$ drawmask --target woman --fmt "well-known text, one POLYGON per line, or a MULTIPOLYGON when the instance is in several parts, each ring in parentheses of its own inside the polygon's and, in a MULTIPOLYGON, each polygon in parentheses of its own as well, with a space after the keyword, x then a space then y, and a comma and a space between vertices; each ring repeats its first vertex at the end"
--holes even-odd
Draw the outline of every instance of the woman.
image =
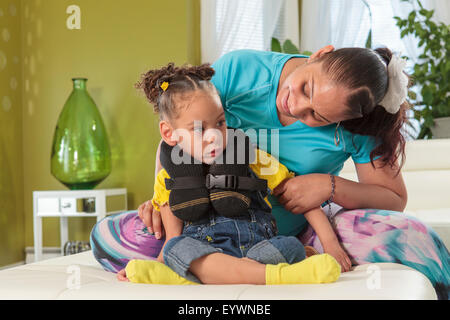
MULTIPOLYGON (((212 80, 220 94, 228 126, 245 130, 255 129, 258 146, 279 158, 296 176, 274 190, 275 197, 270 198, 279 231, 283 235, 297 235, 304 244, 313 246, 321 253, 323 249, 315 233, 306 223, 302 213, 328 202, 324 209, 329 215, 341 243, 354 263, 393 262, 404 264, 422 272, 430 279, 440 299, 448 299, 450 271, 448 250, 434 231, 415 219, 400 213, 406 207, 407 193, 400 171, 405 142, 400 130, 405 122, 407 79, 401 71, 404 65, 387 49, 346 48, 335 51, 331 45, 319 50, 309 57, 248 50, 235 51, 225 55, 213 64, 216 73, 212 80), (356 182, 337 177, 344 163, 351 155, 360 181, 356 182), (346 209, 338 212, 331 210, 331 202, 346 209)), ((147 202, 139 207, 138 213, 130 212, 107 218, 95 226, 91 236, 92 247, 97 259, 107 270, 118 271, 132 258, 143 259, 157 256, 162 241, 157 242, 146 231, 147 225, 158 239, 164 235, 160 213, 152 210, 151 203, 147 202)), ((239 263, 222 254, 213 254, 193 262, 192 269, 201 281, 207 283, 229 274, 220 270, 213 274, 209 265, 221 263, 228 268, 234 266, 239 270, 239 263)), ((161 169, 157 153, 157 172, 161 169)))

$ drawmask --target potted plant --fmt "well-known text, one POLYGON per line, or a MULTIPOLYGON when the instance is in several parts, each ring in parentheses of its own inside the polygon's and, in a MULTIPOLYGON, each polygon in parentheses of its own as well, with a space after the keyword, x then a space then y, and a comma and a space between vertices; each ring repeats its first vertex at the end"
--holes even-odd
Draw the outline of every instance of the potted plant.
POLYGON ((450 27, 442 22, 438 23, 431 21, 435 10, 426 10, 419 0, 401 0, 412 3, 416 2, 419 9, 413 9, 405 20, 399 17, 393 17, 397 20, 396 24, 400 29, 402 38, 410 34, 414 35, 418 40, 419 49, 423 47, 423 53, 419 56, 419 60, 414 66, 412 75, 413 86, 420 94, 410 91, 409 96, 414 114, 414 118, 420 122, 420 131, 417 139, 432 138, 450 138, 450 43, 450 27))
POLYGON ((284 53, 291 54, 300 54, 309 56, 313 53, 309 51, 304 51, 300 53, 299 50, 291 40, 287 39, 283 42, 283 46, 277 38, 272 37, 271 46, 271 51, 284 53))

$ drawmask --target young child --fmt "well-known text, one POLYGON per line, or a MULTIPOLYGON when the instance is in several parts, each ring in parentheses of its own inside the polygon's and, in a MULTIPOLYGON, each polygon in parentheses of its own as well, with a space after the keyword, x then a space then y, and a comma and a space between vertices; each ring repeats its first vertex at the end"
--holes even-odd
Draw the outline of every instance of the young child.
MULTIPOLYGON (((191 266, 195 260, 214 253, 222 253, 253 261, 246 264, 240 274, 252 275, 242 279, 245 283, 264 284, 321 283, 337 281, 342 267, 330 254, 314 255, 305 259, 305 248, 296 237, 278 236, 270 205, 266 197, 283 180, 293 177, 286 167, 264 151, 254 148, 249 139, 241 130, 228 130, 220 98, 210 80, 215 71, 208 65, 178 68, 170 64, 162 69, 148 71, 136 86, 143 89, 148 99, 160 115, 160 132, 162 139, 160 159, 164 169, 159 172, 156 178, 152 202, 154 209, 161 212, 166 231, 166 239, 158 261, 144 260, 131 260, 125 269, 118 273, 118 280, 159 284, 197 284, 202 282, 191 272, 191 266)), ((309 211, 306 216, 310 223, 320 229, 315 231, 329 242, 332 238, 340 249, 336 236, 321 209, 309 211)), ((216 267, 226 270, 226 266, 218 265, 216 267)))

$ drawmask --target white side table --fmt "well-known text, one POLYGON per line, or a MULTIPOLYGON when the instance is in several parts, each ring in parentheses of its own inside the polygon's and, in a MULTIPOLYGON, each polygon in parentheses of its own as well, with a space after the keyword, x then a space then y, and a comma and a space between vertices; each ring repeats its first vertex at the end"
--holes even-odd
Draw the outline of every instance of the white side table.
POLYGON ((119 188, 117 189, 74 190, 38 191, 34 191, 33 196, 34 237, 34 250, 36 262, 42 259, 42 248, 43 244, 42 237, 42 218, 47 217, 60 217, 60 223, 61 253, 64 254, 64 245, 68 240, 68 217, 96 217, 98 221, 108 215, 122 212, 127 210, 127 188, 119 188), (112 196, 119 196, 124 195, 124 209, 117 211, 107 211, 106 204, 106 198, 112 196), (95 212, 90 213, 84 212, 77 212, 76 207, 77 199, 95 199, 95 212))

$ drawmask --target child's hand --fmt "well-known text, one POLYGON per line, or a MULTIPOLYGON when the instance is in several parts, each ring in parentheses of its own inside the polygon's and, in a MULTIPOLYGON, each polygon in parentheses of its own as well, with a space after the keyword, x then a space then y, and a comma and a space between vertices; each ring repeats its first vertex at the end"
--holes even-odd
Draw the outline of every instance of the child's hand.
POLYGON ((117 274, 117 279, 120 281, 128 282, 130 281, 126 276, 126 271, 127 270, 124 269, 120 270, 117 274))
POLYGON ((324 252, 329 254, 333 256, 341 266, 342 270, 342 272, 346 272, 351 270, 352 264, 350 259, 347 254, 341 246, 338 241, 334 241, 326 244, 323 244, 324 252))

